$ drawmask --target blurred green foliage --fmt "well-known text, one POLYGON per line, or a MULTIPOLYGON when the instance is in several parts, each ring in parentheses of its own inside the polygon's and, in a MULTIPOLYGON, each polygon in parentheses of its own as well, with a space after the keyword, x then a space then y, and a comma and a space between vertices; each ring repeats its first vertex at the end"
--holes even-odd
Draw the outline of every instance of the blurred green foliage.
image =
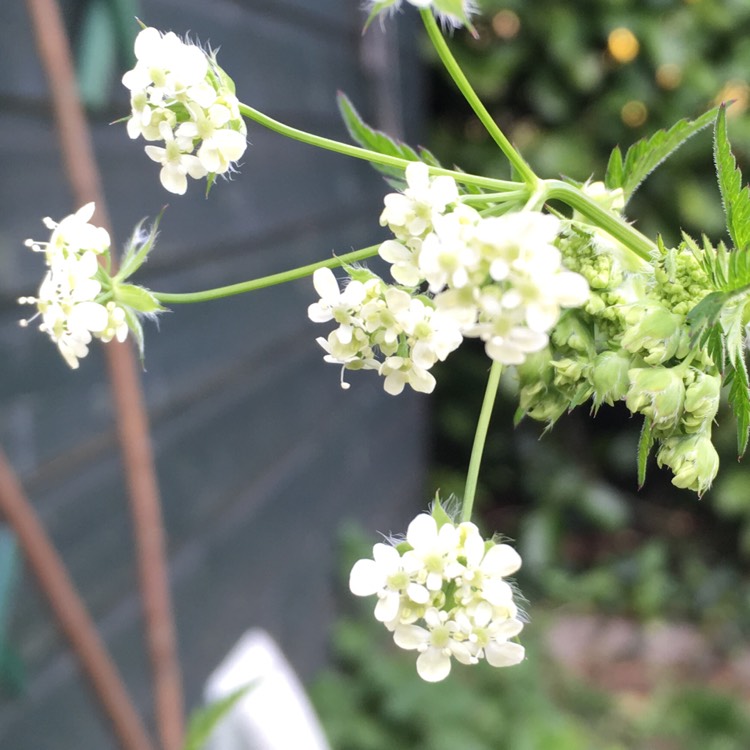
MULTIPOLYGON (((741 165, 746 164, 750 155, 750 117, 743 116, 750 105, 750 37, 741 31, 750 25, 750 4, 743 0, 577 0, 574 4, 563 0, 480 0, 483 16, 477 23, 478 39, 457 31, 452 48, 473 85, 501 126, 542 177, 565 175, 578 180, 602 179, 609 153, 616 144, 624 147, 684 117, 695 117, 720 101, 735 99, 729 132, 741 165)), ((724 222, 713 172, 710 134, 697 137, 653 175, 639 191, 628 213, 640 229, 651 234, 662 233, 669 242, 679 237, 680 227, 693 234, 720 235, 724 222)), ((506 175, 506 165, 492 142, 436 65, 435 118, 429 144, 443 161, 498 176, 506 175)))
MULTIPOLYGON (((455 663, 449 679, 437 684, 424 683, 416 674, 414 653, 397 650, 384 627, 372 618, 372 600, 354 602, 358 615, 340 621, 333 643, 334 665, 310 686, 310 696, 323 723, 333 750, 594 750, 621 750, 636 748, 667 750, 745 750, 750 744, 750 722, 742 698, 713 692, 695 685, 659 687, 651 696, 609 693, 565 674, 546 654, 542 642, 548 616, 538 610, 523 635, 528 657, 521 665, 506 669, 493 669, 484 662, 470 668, 455 663)), ((352 532, 347 533, 342 571, 346 576, 356 558, 369 554, 371 539, 352 532)))

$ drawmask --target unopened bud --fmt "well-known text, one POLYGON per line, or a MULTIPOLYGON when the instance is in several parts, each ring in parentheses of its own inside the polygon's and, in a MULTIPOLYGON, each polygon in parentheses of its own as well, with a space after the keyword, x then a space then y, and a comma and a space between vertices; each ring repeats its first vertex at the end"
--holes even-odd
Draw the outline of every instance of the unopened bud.
POLYGON ((656 368, 633 368, 628 371, 630 386, 626 396, 626 405, 631 412, 640 413, 647 417, 657 430, 666 431, 672 430, 679 422, 683 409, 685 397, 685 389, 682 372, 676 368, 654 367, 656 368))
POLYGON ((647 352, 643 357, 645 362, 653 365, 660 364, 682 353, 681 349, 685 348, 686 338, 683 328, 683 321, 681 317, 673 314, 661 306, 643 306, 637 305, 625 314, 625 321, 629 328, 622 337, 621 346, 632 353, 647 352))
POLYGON ((674 475, 672 482, 675 486, 692 490, 701 495, 709 488, 718 471, 719 465, 719 457, 712 443, 709 431, 690 435, 683 435, 670 437, 664 441, 657 455, 658 466, 667 466, 673 471, 674 475))
POLYGON ((693 382, 688 384, 686 389, 683 420, 683 426, 688 433, 699 432, 708 427, 713 420, 719 408, 722 377, 718 374, 713 375, 700 371, 694 371, 694 377, 693 382))
POLYGON ((624 399, 628 391, 630 381, 628 374, 630 366, 630 356, 622 350, 616 352, 606 351, 599 354, 594 360, 591 372, 591 379, 594 390, 594 399, 596 407, 605 403, 611 406, 617 401, 624 399))

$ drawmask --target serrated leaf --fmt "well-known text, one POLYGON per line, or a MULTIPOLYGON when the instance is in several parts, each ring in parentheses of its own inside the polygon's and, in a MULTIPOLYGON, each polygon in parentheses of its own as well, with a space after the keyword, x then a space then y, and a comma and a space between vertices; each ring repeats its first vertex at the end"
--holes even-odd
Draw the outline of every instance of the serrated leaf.
POLYGON ((705 113, 695 120, 683 119, 667 130, 660 130, 648 138, 644 138, 630 147, 625 155, 622 166, 622 185, 606 185, 611 189, 622 186, 627 201, 647 176, 689 139, 694 135, 711 124, 716 117, 717 107, 705 113))
POLYGON ((724 305, 727 299, 726 293, 717 291, 708 294, 694 307, 690 310, 686 317, 686 322, 690 330, 691 346, 703 346, 711 332, 719 323, 724 305))
POLYGON ((637 480, 639 488, 644 486, 646 477, 648 459, 654 442, 651 423, 648 419, 644 419, 638 446, 637 467, 637 480))
POLYGON ((727 130, 725 105, 721 105, 716 122, 714 144, 714 157, 716 165, 718 181, 727 221, 727 228, 734 245, 735 251, 743 253, 750 252, 750 192, 747 186, 743 185, 743 178, 730 147, 727 130))
POLYGON ((234 691, 224 698, 194 712, 190 718, 185 741, 184 750, 202 750, 214 729, 236 704, 242 698, 255 686, 251 684, 242 687, 234 691))
POLYGON ((611 153, 606 170, 604 182, 607 189, 612 190, 622 187, 624 180, 624 166, 622 152, 619 146, 616 146, 611 153))
POLYGON ((737 436, 738 454, 741 458, 747 448, 750 431, 750 385, 744 357, 740 352, 732 362, 732 369, 727 378, 727 382, 730 386, 729 390, 728 401, 733 411, 737 424, 737 436))
MULTIPOLYGON (((375 129, 366 124, 344 92, 339 92, 337 96, 337 103, 342 117, 350 135, 361 146, 385 155, 394 156, 411 161, 418 161, 423 160, 421 156, 426 155, 431 161, 432 166, 440 166, 435 157, 427 150, 421 149, 419 153, 408 145, 394 139, 383 132, 375 129)), ((374 168, 389 177, 403 180, 403 170, 399 168, 373 164, 374 168)))

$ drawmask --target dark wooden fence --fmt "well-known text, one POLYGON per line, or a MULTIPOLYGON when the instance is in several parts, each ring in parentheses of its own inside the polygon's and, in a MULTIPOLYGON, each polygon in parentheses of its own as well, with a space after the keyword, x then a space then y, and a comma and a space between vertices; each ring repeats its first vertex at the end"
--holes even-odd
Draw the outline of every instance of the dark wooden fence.
MULTIPOLYGON (((269 629, 305 678, 324 662, 334 603, 338 529, 343 520, 358 519, 373 530, 396 531, 423 502, 425 398, 387 396, 373 373, 352 376, 352 390, 340 391, 337 368, 324 364, 314 338, 324 332, 306 320, 306 307, 316 297, 309 279, 239 298, 176 309, 147 327, 145 384, 169 540, 169 560, 188 703, 197 703, 204 679, 246 628, 259 625, 269 629)), ((16 324, 24 312, 14 299, 35 291, 42 273, 41 259, 23 247, 25 237, 46 238, 41 216, 60 218, 74 209, 63 173, 44 80, 22 0, 5 0, 0 13, 0 439, 80 589, 142 710, 150 715, 149 671, 144 652, 129 519, 102 356, 96 347, 77 372, 69 371, 45 336, 16 324)), ((207 201, 200 183, 191 183, 187 197, 168 196, 158 183, 158 167, 143 155, 143 143, 129 141, 122 125, 107 125, 128 109, 116 70, 101 107, 94 115, 96 145, 118 240, 122 241, 139 218, 153 216, 168 202, 159 245, 140 277, 147 286, 163 291, 189 291, 271 273, 376 242, 381 235, 377 223, 385 183, 364 164, 312 149, 249 125, 249 149, 232 184, 220 181, 207 201)), ((336 89, 344 89, 372 122, 413 135, 419 95, 413 40, 402 22, 361 36, 362 14, 353 0, 152 0, 140 4, 139 13, 149 25, 191 34, 220 48, 220 63, 235 76, 239 98, 291 124, 344 139, 333 105, 336 89)), ((16 750, 102 750, 115 745, 33 581, 27 575, 16 594, 10 629, 11 645, 19 650, 29 675, 22 695, 0 697, 0 747, 16 750)), ((65 7, 77 42, 86 4, 68 2, 65 7)))

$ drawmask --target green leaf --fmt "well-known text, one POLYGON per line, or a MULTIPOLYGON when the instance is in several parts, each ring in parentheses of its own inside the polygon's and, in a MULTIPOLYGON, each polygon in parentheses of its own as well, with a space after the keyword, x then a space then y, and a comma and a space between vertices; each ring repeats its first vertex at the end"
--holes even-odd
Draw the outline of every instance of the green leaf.
POLYGON ((750 192, 747 186, 743 186, 743 179, 729 144, 726 121, 726 112, 723 104, 716 120, 714 146, 714 155, 719 185, 727 221, 727 228, 734 245, 735 251, 744 254, 750 251, 750 192))
POLYGON ((439 493, 436 493, 431 510, 431 516, 436 521, 438 528, 439 528, 447 524, 453 523, 451 516, 447 513, 440 502, 439 493))
MULTIPOLYGON (((439 162, 432 153, 425 149, 420 149, 416 151, 408 145, 394 139, 382 132, 371 127, 365 123, 347 96, 340 91, 337 96, 337 103, 342 117, 350 135, 361 146, 379 153, 412 161, 423 161, 431 166, 440 166, 439 162)), ((390 177, 403 181, 403 170, 397 167, 392 167, 381 165, 373 165, 377 170, 390 177)))
POLYGON ((208 198, 210 192, 216 180, 216 173, 207 173, 206 183, 205 198, 208 198))
POLYGON ((645 418, 641 433, 638 446, 637 469, 637 479, 639 488, 643 487, 645 483, 647 467, 647 463, 654 440, 652 432, 652 426, 649 420, 645 418))
POLYGON ((732 361, 732 369, 727 378, 729 389, 728 401, 733 411, 737 424, 738 455, 742 457, 747 449, 750 432, 750 385, 746 366, 743 354, 739 352, 732 361))
POLYGON ((196 711, 191 715, 187 731, 184 750, 202 750, 214 729, 242 697, 244 697, 255 685, 251 683, 236 690, 224 698, 196 711))
POLYGON ((642 139, 629 148, 623 160, 621 154, 618 156, 612 155, 608 167, 609 180, 606 185, 610 189, 623 188, 626 202, 647 176, 652 172, 675 151, 694 135, 711 124, 715 120, 717 108, 714 108, 693 121, 684 118, 667 130, 660 130, 648 138, 642 139), (616 184, 615 178, 621 168, 620 184, 616 184), (623 161, 620 168, 617 164, 618 158, 623 161))
POLYGON ((725 292, 716 291, 708 294, 694 307, 690 311, 686 317, 686 322, 690 330, 691 346, 704 346, 712 330, 716 328, 720 320, 721 314, 728 297, 725 292))
POLYGON ((147 314, 166 311, 165 309, 152 293, 148 290, 139 286, 127 284, 117 285, 115 295, 116 301, 124 306, 133 309, 136 313, 147 314))
POLYGON ((624 166, 622 152, 619 146, 616 146, 611 153, 606 170, 604 182, 607 189, 612 190, 622 187, 624 180, 624 166))

